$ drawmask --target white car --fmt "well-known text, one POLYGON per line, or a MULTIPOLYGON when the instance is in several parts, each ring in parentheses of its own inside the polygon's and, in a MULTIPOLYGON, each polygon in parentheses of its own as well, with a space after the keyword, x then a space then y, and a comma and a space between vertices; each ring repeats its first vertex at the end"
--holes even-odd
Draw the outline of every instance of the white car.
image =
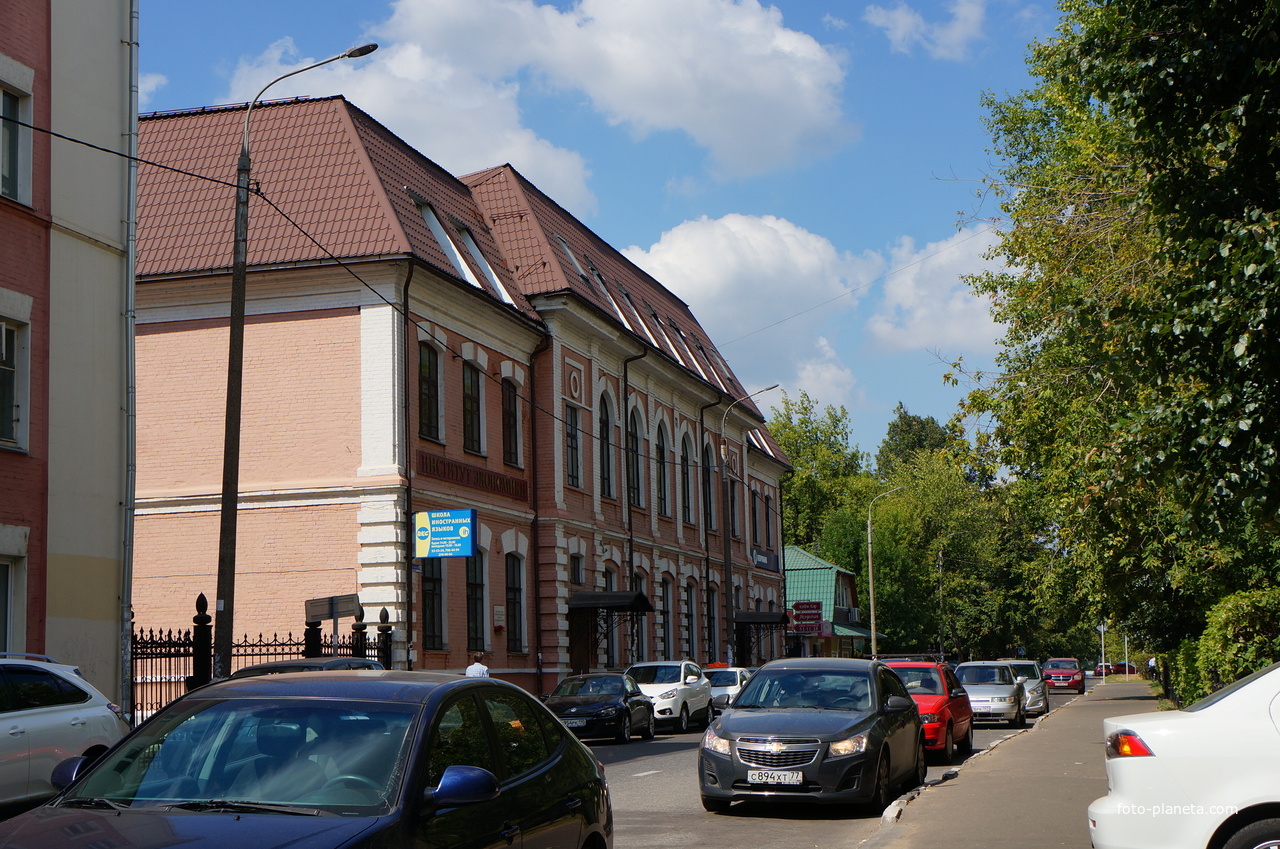
POLYGON ((707 674, 712 688, 712 701, 713 709, 718 712, 723 710, 741 690, 751 675, 750 669, 739 667, 722 667, 708 670, 707 674))
POLYGON ((49 780, 54 767, 64 759, 82 755, 93 758, 105 751, 129 731, 116 706, 86 681, 75 667, 57 663, 37 655, 0 654, 0 803, 23 802, 51 796, 56 792, 49 780))
POLYGON ((1047 694, 1048 683, 1045 678, 1038 662, 1029 660, 1010 659, 1006 661, 1014 670, 1016 675, 1026 679, 1023 683, 1024 691, 1024 713, 1027 717, 1044 715, 1049 709, 1047 694))
POLYGON ((1090 834, 1094 849, 1204 849, 1209 846, 1236 849, 1276 846, 1280 839, 1280 770, 1280 662, 1247 676, 1182 710, 1110 718, 1103 721, 1109 794, 1094 801, 1088 808, 1090 834))
POLYGON ((699 665, 689 660, 643 662, 628 667, 625 674, 631 676, 644 694, 652 699, 658 721, 673 725, 677 733, 687 732, 694 721, 704 726, 710 723, 712 716, 711 696, 712 692, 711 683, 699 665))

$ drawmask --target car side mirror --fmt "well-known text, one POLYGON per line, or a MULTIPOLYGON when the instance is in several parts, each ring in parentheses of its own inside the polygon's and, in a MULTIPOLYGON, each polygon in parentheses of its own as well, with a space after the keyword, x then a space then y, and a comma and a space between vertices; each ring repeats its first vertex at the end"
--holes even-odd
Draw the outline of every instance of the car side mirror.
POLYGON ((700 679, 697 676, 689 675, 685 680, 685 685, 696 685, 700 679))
POLYGON ((1016 676, 1015 683, 1021 684, 1025 684, 1028 679, 1024 676, 1016 676))
POLYGON ((54 789, 60 792, 73 783, 90 763, 90 759, 82 756, 78 756, 63 760, 54 767, 50 778, 50 782, 54 789))
POLYGON ((437 787, 427 789, 424 793, 424 803, 433 808, 441 808, 454 807, 488 801, 497 797, 500 791, 497 779, 493 773, 480 767, 461 765, 451 765, 445 769, 437 787))
POLYGON ((542 693, 543 694, 539 694, 538 698, 542 701, 544 702, 548 700, 550 694, 542 693))
POLYGON ((958 687, 951 690, 949 694, 950 698, 959 698, 963 696, 967 695, 967 691, 962 687, 958 687))
POLYGON ((890 695, 884 704, 884 713, 900 713, 910 710, 915 704, 913 699, 897 695, 890 695))

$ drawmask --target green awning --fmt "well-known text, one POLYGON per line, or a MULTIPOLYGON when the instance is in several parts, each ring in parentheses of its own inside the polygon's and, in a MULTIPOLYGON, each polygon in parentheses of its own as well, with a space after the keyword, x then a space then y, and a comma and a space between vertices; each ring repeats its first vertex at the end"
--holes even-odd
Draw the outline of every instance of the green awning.
MULTIPOLYGON (((869 629, 857 626, 846 625, 835 623, 832 624, 833 635, 837 636, 858 638, 863 639, 870 639, 871 633, 869 629)), ((886 639, 885 635, 878 634, 878 639, 886 639)))

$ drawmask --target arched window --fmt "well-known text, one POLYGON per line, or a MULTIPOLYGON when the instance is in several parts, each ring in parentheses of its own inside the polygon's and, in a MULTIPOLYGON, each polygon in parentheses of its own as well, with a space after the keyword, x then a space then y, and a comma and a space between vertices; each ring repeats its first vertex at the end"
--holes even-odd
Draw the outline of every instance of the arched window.
POLYGON ((626 455, 628 497, 630 506, 643 507, 642 487, 640 457, 641 449, 641 427, 639 411, 633 409, 628 418, 626 455))
POLYGON ((697 628, 696 605, 696 591, 695 584, 691 581, 685 586, 684 614, 686 633, 686 652, 685 656, 692 659, 697 657, 697 628))
POLYGON ((483 398, 482 373, 477 366, 469 362, 463 362, 462 410, 463 426, 463 446, 465 451, 478 454, 483 453, 482 420, 483 398))
POLYGON ((503 460, 507 465, 516 466, 521 465, 520 436, 519 393, 515 383, 505 378, 502 382, 502 423, 503 445, 503 460))
POLYGON ((659 424, 656 436, 654 474, 658 514, 665 516, 670 516, 668 476, 667 470, 668 454, 665 424, 659 424))
POLYGON ((467 651, 485 651, 485 558, 483 552, 477 551, 475 555, 466 558, 466 585, 467 651))
POLYGON ((680 476, 681 505, 683 521, 692 525, 694 518, 692 492, 692 450, 689 438, 687 436, 683 438, 681 445, 680 476))
POLYGON ((602 394, 599 403, 598 430, 597 436, 600 491, 602 497, 613 498, 612 459, 611 435, 612 429, 612 420, 607 396, 602 394))
POLYGON ((507 553, 506 558, 506 616, 507 648, 509 652, 524 652, 523 635, 524 563, 523 558, 514 553, 507 553))
POLYGON ((714 519, 713 502, 713 482, 712 475, 713 457, 711 448, 708 444, 703 446, 701 478, 702 483, 703 519, 706 528, 714 530, 716 526, 714 519))
POLYGON ((441 412, 440 353, 432 346, 424 342, 419 342, 419 436, 426 439, 437 440, 441 438, 440 418, 441 412))

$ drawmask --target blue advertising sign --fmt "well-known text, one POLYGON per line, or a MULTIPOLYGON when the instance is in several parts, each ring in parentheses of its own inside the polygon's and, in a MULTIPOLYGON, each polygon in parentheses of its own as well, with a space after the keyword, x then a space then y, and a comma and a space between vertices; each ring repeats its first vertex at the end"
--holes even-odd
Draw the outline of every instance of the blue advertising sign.
POLYGON ((414 558, 459 557, 469 557, 475 554, 474 532, 476 509, 461 509, 459 510, 421 511, 414 514, 415 525, 414 558))

